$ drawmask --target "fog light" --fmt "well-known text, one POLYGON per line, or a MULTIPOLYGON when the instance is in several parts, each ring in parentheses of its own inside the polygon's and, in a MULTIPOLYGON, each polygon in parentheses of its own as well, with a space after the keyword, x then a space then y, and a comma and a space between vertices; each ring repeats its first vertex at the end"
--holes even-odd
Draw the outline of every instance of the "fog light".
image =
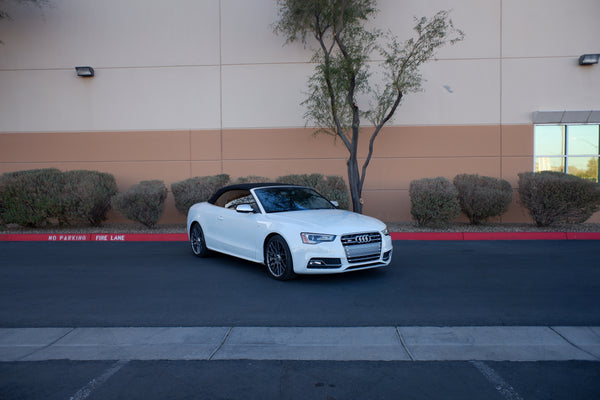
POLYGON ((316 269, 333 269, 341 267, 341 259, 337 258, 311 258, 308 263, 307 268, 316 269))
POLYGON ((382 259, 384 260, 382 261, 388 261, 390 258, 392 252, 391 250, 386 252, 385 252, 382 259))

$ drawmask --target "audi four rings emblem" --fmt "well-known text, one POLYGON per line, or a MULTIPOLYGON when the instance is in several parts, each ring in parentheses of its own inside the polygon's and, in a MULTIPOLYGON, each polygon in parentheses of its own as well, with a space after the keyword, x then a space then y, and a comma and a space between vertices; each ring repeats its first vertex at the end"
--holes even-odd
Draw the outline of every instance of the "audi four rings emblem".
POLYGON ((369 235, 359 235, 361 236, 357 236, 356 239, 357 242, 363 244, 368 243, 372 240, 371 239, 369 235))

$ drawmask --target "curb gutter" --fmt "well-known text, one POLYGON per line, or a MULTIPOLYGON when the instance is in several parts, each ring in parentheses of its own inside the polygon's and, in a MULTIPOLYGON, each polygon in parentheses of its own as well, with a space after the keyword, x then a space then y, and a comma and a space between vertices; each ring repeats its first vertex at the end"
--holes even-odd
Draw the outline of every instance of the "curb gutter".
MULTIPOLYGON (((391 232, 392 240, 447 241, 474 241, 497 240, 600 240, 600 232, 391 232)), ((173 241, 188 241, 187 233, 95 233, 91 234, 79 233, 43 233, 41 234, 0 234, 0 242, 5 241, 63 242, 72 242, 76 241, 83 242, 150 242, 173 241)))

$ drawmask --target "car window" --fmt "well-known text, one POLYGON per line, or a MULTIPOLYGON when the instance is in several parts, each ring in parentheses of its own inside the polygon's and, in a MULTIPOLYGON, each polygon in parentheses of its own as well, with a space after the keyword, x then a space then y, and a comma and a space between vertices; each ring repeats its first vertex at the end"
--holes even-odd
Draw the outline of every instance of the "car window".
POLYGON ((251 205, 255 212, 258 212, 258 208, 254 197, 249 190, 232 190, 225 192, 217 198, 213 205, 230 209, 235 209, 239 205, 243 204, 247 204, 251 205))
POLYGON ((326 199, 313 190, 308 188, 286 187, 277 187, 273 188, 265 188, 254 190, 266 213, 304 210, 327 209, 334 209, 335 207, 326 199))

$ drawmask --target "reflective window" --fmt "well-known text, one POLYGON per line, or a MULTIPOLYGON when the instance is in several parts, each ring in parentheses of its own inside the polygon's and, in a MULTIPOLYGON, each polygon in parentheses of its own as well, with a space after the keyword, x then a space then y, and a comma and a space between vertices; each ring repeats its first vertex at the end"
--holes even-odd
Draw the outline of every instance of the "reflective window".
POLYGON ((599 142, 598 125, 574 125, 568 127, 567 155, 599 155, 599 142))
POLYGON ((565 161, 563 157, 535 157, 535 171, 537 172, 542 171, 546 171, 565 172, 565 166, 564 161, 565 161))
POLYGON ((247 204, 251 205, 255 212, 258 212, 258 208, 254 199, 252 195, 249 190, 230 190, 225 192, 216 200, 214 204, 218 206, 227 208, 231 209, 235 209, 239 205, 243 204, 247 204))
POLYGON ((600 125, 594 124, 584 125, 537 125, 534 129, 534 149, 535 171, 553 171, 564 172, 598 182, 600 175, 599 167, 600 145, 600 125))
POLYGON ((293 187, 276 187, 272 188, 264 188, 255 190, 255 193, 266 213, 304 210, 327 209, 334 209, 335 207, 326 199, 312 189, 293 187))
POLYGON ((561 156, 565 154, 565 126, 553 125, 540 125, 535 127, 535 154, 539 155, 548 156, 552 155, 561 156))

